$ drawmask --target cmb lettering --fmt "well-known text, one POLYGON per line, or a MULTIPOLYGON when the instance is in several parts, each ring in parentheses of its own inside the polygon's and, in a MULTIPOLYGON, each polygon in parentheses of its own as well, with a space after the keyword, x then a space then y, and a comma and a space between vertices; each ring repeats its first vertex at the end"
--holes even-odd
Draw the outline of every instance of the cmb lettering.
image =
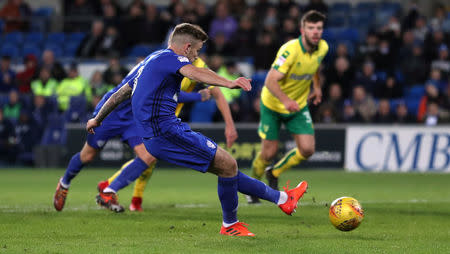
POLYGON ((450 133, 417 133, 414 135, 399 135, 399 133, 392 133, 370 132, 361 137, 357 145, 355 153, 357 166, 364 170, 383 169, 383 170, 407 168, 407 169, 416 170, 420 169, 437 171, 448 170, 450 165, 450 133), (372 158, 378 158, 375 162, 372 158))

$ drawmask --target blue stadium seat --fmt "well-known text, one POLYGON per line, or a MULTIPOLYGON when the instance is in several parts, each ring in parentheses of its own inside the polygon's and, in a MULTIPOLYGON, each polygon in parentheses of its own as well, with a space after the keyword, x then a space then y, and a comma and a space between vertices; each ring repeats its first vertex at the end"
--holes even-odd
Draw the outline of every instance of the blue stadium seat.
POLYGON ((66 34, 66 42, 72 43, 77 42, 77 43, 81 43, 81 41, 85 38, 86 34, 81 32, 77 32, 73 33, 70 33, 66 34))
POLYGON ((54 10, 52 7, 48 7, 44 6, 35 10, 33 13, 34 16, 50 18, 53 14, 54 10))
POLYGON ((75 57, 80 44, 80 42, 76 41, 70 41, 65 44, 64 51, 63 55, 66 57, 75 57))
POLYGON ((360 40, 360 38, 358 30, 353 28, 346 28, 341 30, 340 30, 337 35, 337 38, 335 38, 339 41, 350 41, 354 43, 359 42, 360 40))
POLYGON ((388 11, 394 14, 395 13, 400 12, 402 9, 401 4, 397 2, 382 2, 379 7, 379 11, 388 11))
POLYGON ((260 71, 255 73, 254 73, 251 78, 252 80, 252 91, 254 88, 256 92, 257 91, 262 88, 263 84, 264 86, 265 79, 267 75, 267 72, 265 71, 260 71))
POLYGON ((44 39, 44 34, 40 32, 30 32, 26 34, 25 35, 25 43, 32 43, 40 45, 43 43, 44 39))
POLYGON ((379 80, 384 81, 382 82, 386 81, 387 77, 387 73, 384 71, 377 71, 375 74, 379 80))
POLYGON ((217 109, 216 105, 213 99, 208 101, 202 102, 195 102, 193 106, 190 115, 190 122, 205 123, 211 123, 213 119, 213 117, 217 109))
POLYGON ((424 85, 420 84, 419 84, 412 86, 409 90, 407 96, 408 98, 419 99, 424 95, 425 95, 425 89, 424 85))
POLYGON ((70 122, 72 123, 77 122, 81 122, 86 120, 87 110, 87 102, 85 96, 73 96, 75 97, 71 97, 69 106, 68 110, 65 113, 65 118, 66 122, 70 122))
POLYGON ((65 41, 65 34, 61 32, 56 32, 58 33, 49 33, 47 36, 46 43, 48 43, 63 44, 65 41))
POLYGON ((420 99, 408 98, 406 100, 406 105, 408 109, 408 112, 412 115, 417 115, 418 109, 420 103, 420 99))
POLYGON ((63 56, 63 50, 61 46, 62 45, 51 43, 46 43, 43 48, 44 50, 49 49, 53 51, 54 55, 54 56, 58 58, 63 56))
POLYGON ((377 3, 375 2, 360 2, 356 5, 355 10, 357 12, 358 12, 370 10, 375 10, 377 7, 377 3))
POLYGON ((21 56, 19 48, 16 45, 8 43, 7 44, 3 44, 0 49, 0 55, 3 56, 9 56, 12 58, 17 58, 21 56))
POLYGON ((22 32, 12 32, 4 35, 3 42, 4 43, 18 44, 22 44, 24 40, 24 36, 22 32))
POLYGON ((349 19, 347 14, 330 14, 327 20, 327 25, 331 27, 343 27, 348 25, 349 19))
POLYGON ((332 4, 329 10, 330 13, 344 13, 349 14, 351 11, 352 7, 350 3, 344 2, 340 2, 332 4))
POLYGON ((47 125, 44 131, 43 136, 41 142, 42 145, 60 145, 65 144, 66 138, 66 133, 65 126, 64 117, 58 114, 52 114, 48 117, 47 121, 47 125))
POLYGON ((25 56, 31 54, 35 56, 39 59, 41 57, 42 51, 40 47, 36 44, 32 43, 25 43, 23 46, 22 51, 22 55, 25 56))
POLYGON ((144 45, 137 45, 132 48, 131 49, 128 55, 130 57, 137 57, 146 56, 151 53, 152 53, 152 50, 150 46, 144 45))
POLYGON ((3 19, 0 19, 0 32, 3 33, 4 26, 4 22, 3 19))

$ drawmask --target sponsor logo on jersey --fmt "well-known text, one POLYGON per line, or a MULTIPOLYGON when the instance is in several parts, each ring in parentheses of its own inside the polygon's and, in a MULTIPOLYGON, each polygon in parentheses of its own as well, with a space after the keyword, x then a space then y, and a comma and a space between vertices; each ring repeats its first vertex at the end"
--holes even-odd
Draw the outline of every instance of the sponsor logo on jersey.
POLYGON ((178 56, 178 60, 181 62, 189 62, 189 59, 187 57, 183 56, 178 56))
POLYGON ((212 142, 209 140, 208 139, 206 143, 207 145, 207 146, 213 149, 217 148, 216 147, 216 145, 212 142))

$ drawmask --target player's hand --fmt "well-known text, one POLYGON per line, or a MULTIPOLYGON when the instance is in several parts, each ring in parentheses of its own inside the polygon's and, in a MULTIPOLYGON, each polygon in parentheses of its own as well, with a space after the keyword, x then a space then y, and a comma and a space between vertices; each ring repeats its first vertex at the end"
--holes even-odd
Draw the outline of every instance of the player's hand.
POLYGON ((209 100, 211 98, 211 94, 210 89, 206 88, 198 91, 201 95, 201 101, 203 102, 209 100))
POLYGON ((295 100, 289 99, 287 101, 283 102, 284 105, 286 109, 290 112, 298 112, 300 109, 298 104, 295 100))
POLYGON ((318 105, 322 100, 322 92, 320 88, 313 88, 313 90, 308 97, 308 101, 313 101, 311 102, 315 105, 318 105))
POLYGON ((225 125, 225 132, 226 142, 227 148, 231 148, 231 147, 234 143, 237 140, 238 136, 237 132, 234 126, 225 125))
POLYGON ((100 122, 99 124, 95 118, 93 118, 89 120, 88 121, 86 125, 86 128, 87 132, 91 134, 95 134, 94 128, 100 126, 101 124, 100 122))
POLYGON ((249 79, 242 77, 240 77, 231 82, 231 85, 228 87, 232 89, 235 88, 241 88, 245 91, 250 91, 252 87, 251 86, 251 79, 249 79))

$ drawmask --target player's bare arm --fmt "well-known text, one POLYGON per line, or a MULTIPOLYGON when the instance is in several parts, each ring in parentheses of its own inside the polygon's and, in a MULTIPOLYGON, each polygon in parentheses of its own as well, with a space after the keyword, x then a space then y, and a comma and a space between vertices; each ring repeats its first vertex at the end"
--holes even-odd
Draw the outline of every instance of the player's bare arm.
POLYGON ((211 88, 211 93, 214 98, 215 98, 217 106, 221 113, 225 123, 225 134, 227 147, 230 148, 238 137, 238 133, 237 133, 231 113, 228 103, 220 89, 220 88, 216 87, 212 89, 211 88))
POLYGON ((278 82, 284 78, 285 74, 282 73, 272 68, 268 73, 265 83, 265 85, 273 95, 279 99, 284 105, 286 109, 290 112, 296 112, 300 110, 298 103, 290 98, 282 91, 278 82))
POLYGON ((190 79, 207 84, 211 84, 212 85, 225 87, 233 89, 234 88, 241 88, 245 91, 250 91, 251 89, 250 79, 244 78, 245 77, 240 77, 233 81, 231 81, 218 75, 214 72, 208 69, 204 68, 199 68, 189 64, 180 68, 179 72, 184 76, 190 79))
POLYGON ((87 123, 86 125, 86 129, 89 133, 93 134, 94 132, 94 128, 100 126, 102 121, 121 103, 127 99, 129 99, 131 95, 132 91, 131 87, 127 84, 125 84, 108 99, 99 111, 95 118, 90 119, 87 123))
POLYGON ((313 77, 313 89, 308 97, 308 101, 313 101, 311 102, 315 105, 318 105, 322 100, 322 92, 319 77, 319 71, 317 71, 313 77))

